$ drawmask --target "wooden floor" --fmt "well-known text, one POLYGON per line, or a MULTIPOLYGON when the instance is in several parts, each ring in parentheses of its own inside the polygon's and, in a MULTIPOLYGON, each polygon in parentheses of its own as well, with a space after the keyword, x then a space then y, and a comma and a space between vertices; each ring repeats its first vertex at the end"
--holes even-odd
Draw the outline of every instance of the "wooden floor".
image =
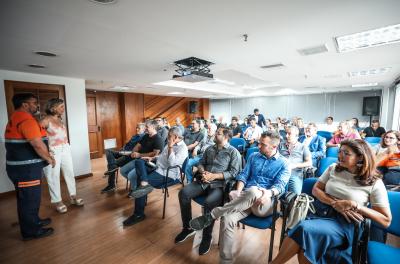
MULTIPOLYGON (((123 177, 119 177, 119 190, 113 195, 100 194, 100 190, 105 186, 106 180, 102 176, 105 169, 105 159, 92 160, 92 171, 94 176, 77 181, 78 195, 85 200, 85 206, 81 208, 72 207, 68 204, 68 212, 62 215, 58 214, 51 206, 47 185, 43 183, 43 190, 40 214, 42 218, 51 217, 53 222, 51 226, 55 229, 55 234, 49 237, 25 242, 21 241, 17 222, 16 201, 14 195, 0 199, 0 263, 97 263, 157 263, 218 263, 219 259, 217 242, 218 238, 219 222, 215 223, 214 234, 214 239, 211 251, 205 256, 198 256, 198 247, 194 247, 192 238, 178 245, 174 245, 174 237, 181 229, 180 211, 177 196, 180 186, 171 189, 167 204, 166 218, 161 220, 163 196, 161 191, 156 190, 150 194, 146 211, 146 220, 136 225, 126 228, 122 227, 122 221, 133 212, 133 201, 126 197, 125 185, 126 181, 123 177)), ((247 227, 245 230, 239 228, 236 233, 237 237, 236 250, 236 263, 267 263, 270 230, 263 231, 247 227)), ((199 215, 201 211, 199 205, 193 205, 193 216, 199 215)), ((68 202, 65 183, 62 187, 64 201, 68 202)), ((275 240, 274 255, 277 253, 278 235, 275 240)), ((293 258, 291 263, 298 263, 293 258)), ((280 233, 280 222, 277 229, 280 233)))
MULTIPOLYGON (((173 241, 175 236, 181 229, 181 223, 179 206, 177 195, 180 185, 172 188, 167 203, 166 219, 161 219, 163 195, 159 189, 150 194, 146 211, 146 220, 136 225, 126 228, 122 227, 122 221, 132 213, 133 203, 126 195, 125 185, 126 181, 123 177, 119 177, 119 190, 114 194, 106 195, 99 192, 105 186, 106 180, 102 176, 105 169, 105 159, 92 160, 92 169, 94 176, 77 181, 78 195, 85 199, 85 206, 81 208, 68 206, 68 212, 62 215, 58 214, 51 206, 47 185, 43 184, 42 204, 40 214, 42 218, 51 217, 53 221, 51 226, 55 228, 55 234, 49 237, 25 242, 21 241, 17 222, 16 201, 14 196, 5 197, 0 199, 0 263, 93 263, 152 263, 156 264, 171 263, 218 263, 219 258, 217 242, 218 238, 219 222, 216 223, 214 230, 214 239, 211 251, 205 256, 198 256, 198 247, 193 246, 198 239, 190 239, 176 246, 173 241)), ((262 231, 246 226, 246 230, 238 229, 236 233, 236 263, 267 263, 270 230, 262 231)), ((276 255, 281 223, 278 220, 277 233, 275 240, 274 255, 276 255)), ((199 205, 193 205, 194 216, 199 215, 201 211, 199 205)), ((400 247, 399 239, 388 238, 390 243, 400 247)), ((64 183, 62 189, 64 198, 68 197, 64 183)), ((289 263, 297 263, 297 259, 293 258, 289 263)))

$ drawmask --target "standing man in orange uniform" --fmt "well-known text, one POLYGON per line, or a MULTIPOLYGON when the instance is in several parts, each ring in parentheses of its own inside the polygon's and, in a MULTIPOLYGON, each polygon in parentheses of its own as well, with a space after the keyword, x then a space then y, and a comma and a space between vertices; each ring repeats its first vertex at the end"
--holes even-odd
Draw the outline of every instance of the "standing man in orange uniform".
POLYGON ((42 171, 44 167, 50 164, 54 167, 55 161, 48 151, 46 133, 41 127, 33 115, 38 109, 38 101, 36 96, 30 93, 15 94, 12 99, 15 111, 11 116, 6 128, 5 135, 6 159, 6 169, 8 176, 15 186, 17 197, 17 207, 20 229, 23 240, 27 240, 49 236, 54 232, 53 228, 46 228, 42 227, 51 223, 51 218, 40 219, 38 215, 40 206, 41 194, 41 183, 42 171))

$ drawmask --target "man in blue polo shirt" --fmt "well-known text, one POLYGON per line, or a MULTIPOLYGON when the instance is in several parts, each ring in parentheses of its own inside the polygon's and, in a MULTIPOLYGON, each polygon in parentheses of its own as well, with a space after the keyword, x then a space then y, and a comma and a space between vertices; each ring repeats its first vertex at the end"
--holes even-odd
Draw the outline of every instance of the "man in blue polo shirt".
POLYGON ((200 230, 211 224, 213 220, 221 217, 220 236, 220 263, 233 263, 233 253, 234 231, 237 222, 251 214, 261 217, 265 217, 272 214, 272 196, 283 193, 290 177, 290 173, 288 160, 279 154, 278 148, 280 141, 280 137, 278 133, 269 131, 262 134, 259 143, 259 153, 255 153, 251 155, 243 171, 236 177, 237 183, 236 190, 230 192, 231 201, 223 206, 214 208, 210 213, 194 219, 190 222, 191 229, 200 230))

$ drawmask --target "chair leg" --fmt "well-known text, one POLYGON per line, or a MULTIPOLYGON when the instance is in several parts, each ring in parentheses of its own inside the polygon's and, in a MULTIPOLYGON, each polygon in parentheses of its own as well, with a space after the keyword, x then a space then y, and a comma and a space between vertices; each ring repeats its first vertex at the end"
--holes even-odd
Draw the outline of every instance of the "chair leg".
POLYGON ((168 190, 167 187, 164 192, 164 197, 163 208, 163 212, 162 219, 166 218, 165 217, 166 202, 168 190))
POLYGON ((118 180, 119 176, 118 178, 119 174, 119 170, 118 170, 114 173, 116 173, 116 179, 115 177, 116 186, 118 184, 118 180))

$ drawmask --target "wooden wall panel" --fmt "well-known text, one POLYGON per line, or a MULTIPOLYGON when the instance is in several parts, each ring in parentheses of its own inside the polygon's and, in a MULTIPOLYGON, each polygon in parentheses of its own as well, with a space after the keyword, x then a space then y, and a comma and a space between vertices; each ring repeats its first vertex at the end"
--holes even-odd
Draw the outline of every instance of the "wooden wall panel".
POLYGON ((150 118, 154 118, 158 116, 165 117, 171 125, 175 125, 175 120, 178 116, 185 126, 190 124, 191 120, 197 117, 202 117, 209 118, 209 106, 208 99, 187 98, 183 97, 173 97, 150 95, 144 95, 144 116, 150 118), (195 114, 188 114, 189 101, 198 101, 198 112, 195 114))
POLYGON ((98 108, 100 119, 100 123, 103 140, 112 138, 116 138, 117 148, 122 147, 123 143, 121 129, 121 125, 123 121, 121 118, 122 117, 120 109, 121 108, 120 103, 120 93, 114 92, 101 92, 97 91, 98 108))
POLYGON ((136 134, 136 125, 139 123, 144 121, 144 95, 135 93, 121 93, 122 99, 122 105, 121 103, 123 118, 122 130, 123 138, 123 142, 127 142, 132 136, 136 134))

